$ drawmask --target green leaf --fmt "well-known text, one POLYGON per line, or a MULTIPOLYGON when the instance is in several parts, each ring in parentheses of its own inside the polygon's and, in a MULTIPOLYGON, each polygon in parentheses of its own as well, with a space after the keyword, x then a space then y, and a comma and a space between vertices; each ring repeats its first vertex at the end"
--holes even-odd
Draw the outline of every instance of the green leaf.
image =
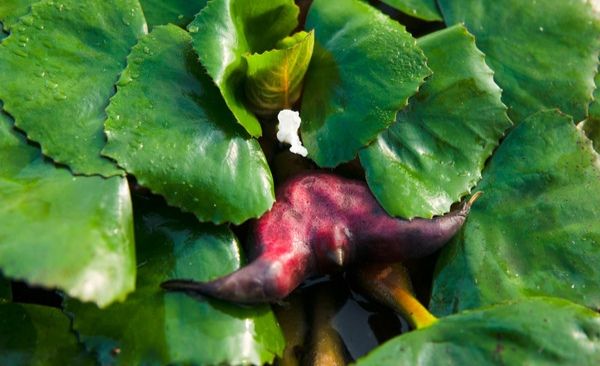
POLYGON ((247 66, 244 55, 263 52, 274 48, 277 42, 290 34, 297 27, 299 10, 292 0, 249 1, 245 0, 212 0, 197 16, 187 29, 192 33, 194 46, 202 64, 219 88, 229 109, 233 112, 238 122, 253 136, 257 137, 261 135, 262 131, 259 121, 246 105, 244 91, 244 83, 247 66))
POLYGON ((93 361, 78 344, 75 335, 71 333, 69 319, 57 309, 38 305, 5 303, 0 305, 0 364, 14 366, 36 366, 93 365, 93 361))
POLYGON ((592 102, 589 107, 588 119, 591 119, 600 121, 600 70, 597 71, 594 81, 596 86, 593 95, 594 100, 592 102))
POLYGON ((0 98, 5 102, 5 109, 16 119, 16 125, 27 133, 29 138, 41 144, 44 154, 51 157, 54 161, 68 165, 75 173, 110 176, 123 173, 110 161, 100 156, 100 152, 106 141, 103 133, 104 111, 110 97, 114 92, 114 84, 125 65, 126 57, 138 37, 144 33, 146 27, 142 11, 136 0, 89 1, 67 0, 56 1, 45 0, 33 5, 31 14, 22 17, 17 25, 13 25, 11 35, 0 43, 0 98))
POLYGON ((545 298, 535 298, 519 302, 511 303, 474 310, 443 318, 431 326, 396 337, 357 362, 357 366, 378 365, 437 365, 441 364, 454 365, 596 365, 600 360, 600 316, 593 311, 561 299, 545 298))
POLYGON ((559 108, 579 121, 585 118, 594 87, 594 76, 598 67, 598 56, 600 49, 600 22, 588 1, 576 0, 554 0, 534 1, 512 0, 503 1, 491 0, 438 0, 439 4, 447 24, 464 23, 475 36, 478 46, 486 55, 487 62, 495 72, 495 77, 503 92, 504 102, 509 106, 509 115, 516 123, 536 111, 548 108, 559 108))
POLYGON ((39 1, 40 0, 2 0, 0 3, 0 22, 2 22, 4 30, 9 30, 17 22, 19 18, 29 13, 31 9, 31 5, 39 1))
POLYGON ((257 217, 269 209, 274 201, 273 182, 266 160, 257 141, 249 137, 234 121, 219 92, 196 59, 188 33, 173 25, 157 27, 136 45, 128 59, 128 65, 119 82, 118 91, 107 110, 109 117, 106 123, 108 143, 103 153, 113 158, 143 185, 166 197, 168 202, 194 214, 202 221, 241 223, 251 217, 257 217))
POLYGON ((27 144, 24 138, 15 132, 7 115, 0 114, 0 207, 0 270, 8 277, 22 279, 31 284, 58 288, 84 301, 93 301, 102 306, 125 298, 126 294, 133 290, 135 283, 135 264, 131 206, 127 181, 119 176, 108 179, 98 177, 74 177, 65 168, 58 168, 44 159, 38 149, 27 144))
POLYGON ((268 306, 242 307, 233 304, 193 297, 183 293, 164 292, 158 285, 165 280, 175 278, 193 278, 197 280, 208 280, 236 270, 242 263, 239 243, 232 232, 226 227, 198 223, 195 218, 151 200, 135 200, 137 251, 139 266, 136 291, 123 303, 113 305, 104 310, 72 300, 67 301, 65 310, 74 316, 74 327, 87 347, 96 352, 101 364, 136 365, 195 364, 201 365, 234 364, 262 364, 272 362, 276 354, 281 354, 284 346, 284 340, 278 325, 268 306), (117 357, 114 349, 120 349, 117 357))
POLYGON ((314 33, 299 32, 292 36, 288 37, 283 40, 277 49, 258 54, 244 55, 247 65, 247 78, 245 84, 245 88, 249 103, 258 114, 267 116, 275 114, 283 109, 291 109, 301 96, 303 80, 312 56, 314 44, 314 33))
POLYGON ((177 25, 181 27, 185 27, 191 22, 193 18, 206 4, 208 0, 140 0, 145 16, 149 28, 170 23, 177 25))
POLYGON ((382 133, 374 143, 360 153, 361 162, 365 168, 367 180, 372 191, 382 205, 391 215, 412 218, 416 216, 428 218, 448 212, 452 204, 468 193, 481 177, 485 161, 491 154, 511 122, 506 115, 506 108, 501 101, 501 91, 493 80, 493 73, 485 63, 483 54, 476 48, 474 39, 463 26, 454 26, 419 39, 418 45, 424 50, 433 74, 425 83, 417 95, 410 100, 409 106, 399 113, 396 122, 387 130, 382 133))
POLYGON ((594 98, 593 102, 589 105, 589 111, 587 119, 583 124, 583 128, 587 136, 594 142, 594 146, 596 151, 600 151, 600 72, 597 72, 595 79, 596 88, 594 91, 594 98))
POLYGON ((358 150, 375 139, 378 134, 394 122, 397 111, 405 106, 409 97, 414 94, 430 71, 426 66, 424 54, 404 27, 372 7, 358 0, 315 0, 310 8, 306 23, 306 29, 315 29, 316 43, 313 58, 306 76, 301 112, 302 120, 301 130, 303 141, 312 159, 320 166, 331 167, 354 158, 358 150))
POLYGON ((428 21, 444 21, 435 0, 383 0, 383 2, 404 13, 414 17, 428 21))
POLYGON ((516 127, 503 142, 492 158, 477 189, 485 193, 473 206, 465 224, 453 242, 444 248, 436 268, 431 304, 432 311, 437 314, 446 314, 516 298, 541 295, 561 297, 600 310, 600 182, 600 163, 598 155, 593 151, 591 143, 573 123, 571 118, 556 111, 546 111, 535 114, 516 127))
POLYGON ((12 299, 12 295, 11 282, 0 274, 0 303, 5 302, 11 301, 12 299))

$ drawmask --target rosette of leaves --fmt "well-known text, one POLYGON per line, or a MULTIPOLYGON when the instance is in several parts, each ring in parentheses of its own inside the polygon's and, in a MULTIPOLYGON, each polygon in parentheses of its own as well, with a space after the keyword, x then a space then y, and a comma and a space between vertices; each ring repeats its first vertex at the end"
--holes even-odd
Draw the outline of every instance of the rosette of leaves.
POLYGON ((383 360, 436 361, 450 349, 452 359, 543 363, 552 359, 576 364, 598 360, 598 316, 563 300, 530 297, 534 295, 561 297, 594 309, 598 307, 598 264, 597 155, 575 122, 598 144, 598 103, 592 99, 600 49, 600 24, 589 2, 574 0, 517 1, 467 0, 435 2, 427 0, 390 0, 385 3, 419 19, 445 21, 450 28, 414 39, 400 23, 360 0, 314 0, 303 15, 293 1, 181 0, 3 0, 0 5, 0 98, 7 113, 0 114, 0 320, 0 364, 88 364, 90 355, 101 364, 173 363, 270 363, 282 350, 283 340, 269 307, 246 308, 159 291, 158 282, 178 275, 207 279, 233 270, 243 263, 238 242, 229 228, 212 224, 240 224, 269 210, 274 199, 270 165, 257 140, 278 109, 299 109, 304 122, 300 130, 310 158, 322 167, 333 167, 359 156, 373 194, 390 214, 409 218, 441 215, 471 190, 485 190, 463 230, 440 257, 433 286, 432 309, 437 314, 457 313, 428 328, 396 339, 361 362, 378 364, 383 360), (62 290, 77 338, 58 309, 16 303, 9 280, 21 280, 33 286, 62 290), (495 150, 511 123, 506 112, 519 124, 495 150), (555 111, 525 117, 545 108, 559 108, 573 119, 555 111), (134 236, 130 189, 136 190, 134 236), (149 191, 165 198, 171 209, 154 197, 145 204, 149 191), (473 341, 466 349, 458 343, 465 337, 473 341), (559 320, 548 326, 547 313, 559 320), (517 303, 503 303, 508 298, 521 298, 517 303))

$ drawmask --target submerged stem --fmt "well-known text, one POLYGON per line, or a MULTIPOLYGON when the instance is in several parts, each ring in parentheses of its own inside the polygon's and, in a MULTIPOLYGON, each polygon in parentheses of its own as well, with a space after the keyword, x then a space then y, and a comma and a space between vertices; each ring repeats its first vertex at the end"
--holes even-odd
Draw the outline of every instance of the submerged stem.
POLYGON ((437 318, 432 314, 416 299, 408 272, 404 266, 400 263, 394 264, 372 264, 363 266, 357 270, 356 276, 360 285, 370 295, 402 315, 411 325, 414 329, 422 329, 436 322, 437 318))

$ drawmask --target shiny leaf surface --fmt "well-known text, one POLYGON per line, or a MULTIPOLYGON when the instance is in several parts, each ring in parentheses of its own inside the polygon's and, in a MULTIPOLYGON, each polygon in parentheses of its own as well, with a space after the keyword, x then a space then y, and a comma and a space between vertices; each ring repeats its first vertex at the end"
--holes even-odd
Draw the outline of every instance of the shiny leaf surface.
POLYGON ((208 0, 140 0, 149 29, 159 25, 165 25, 171 23, 182 27, 186 27, 191 22, 193 18, 206 4, 208 0))
POLYGON ((357 362, 357 366, 378 365, 437 365, 441 363, 449 365, 594 365, 600 362, 600 316, 595 312, 561 299, 545 298, 535 298, 519 302, 505 304, 469 311, 443 318, 427 328, 402 335, 391 340, 357 362))
POLYGON ((595 88, 593 95, 594 99, 590 105, 589 108, 588 118, 591 119, 600 121, 600 68, 596 74, 595 79, 596 90, 595 88))
POLYGON ((128 66, 121 76, 118 91, 107 110, 109 117, 106 123, 107 145, 103 153, 114 159, 143 185, 164 196, 171 204, 193 213, 202 221, 241 223, 249 218, 259 216, 271 207, 274 198, 272 178, 265 158, 257 141, 246 136, 245 132, 235 123, 219 92, 197 61, 188 33, 173 25, 157 27, 136 45, 128 59, 128 66))
POLYGON ((409 102, 409 106, 399 113, 396 122, 379 136, 375 142, 360 153, 361 162, 365 169, 370 188, 384 208, 392 215, 408 218, 441 215, 449 211, 451 205, 469 192, 481 177, 484 164, 511 123, 506 114, 506 108, 501 101, 501 91, 493 80, 493 73, 485 63, 483 54, 476 48, 474 39, 463 26, 456 26, 437 32, 420 39, 418 45, 424 50, 433 73, 420 90, 409 102))
POLYGON ((596 88, 594 92, 594 100, 589 107, 589 111, 587 119, 583 124, 583 128, 587 136, 594 142, 594 146, 596 151, 600 151, 600 72, 596 74, 595 80, 596 88))
POLYGON ((131 206, 127 181, 119 176, 108 179, 98 177, 73 177, 67 169, 55 167, 52 163, 45 161, 38 149, 27 144, 24 138, 13 130, 11 120, 4 114, 0 115, 0 207, 0 269, 7 277, 21 279, 31 284, 58 288, 84 301, 92 301, 102 306, 121 299, 135 287, 135 264, 131 206))
POLYGON ((36 366, 93 365, 92 359, 77 342, 75 335, 70 330, 70 320, 56 308, 25 304, 0 303, 0 365, 15 366, 36 366))
POLYGON ((8 30, 17 22, 20 17, 25 15, 29 13, 31 5, 39 1, 40 0, 2 0, 0 3, 0 22, 2 22, 4 30, 8 30))
POLYGON ((432 313, 441 315, 517 298, 538 295, 561 297, 600 310, 600 171, 600 163, 591 143, 573 123, 572 119, 555 111, 544 111, 531 116, 512 131, 497 150, 485 171, 483 179, 476 189, 485 192, 473 206, 465 224, 453 242, 445 247, 437 264, 431 303, 432 313))
POLYGON ((600 50, 600 23, 597 15, 592 9, 589 1, 575 0, 555 0, 533 1, 511 0, 504 1, 490 0, 438 0, 439 5, 447 24, 464 23, 477 40, 477 46, 486 54, 486 60, 495 73, 495 77, 503 92, 503 99, 509 108, 509 115, 516 123, 536 111, 548 108, 559 108, 579 121, 585 118, 594 88, 594 78, 598 65, 598 54, 600 50))
POLYGON ((67 301, 66 311, 74 316, 74 327, 87 347, 96 352, 101 364, 134 365, 195 364, 261 364, 272 361, 275 354, 281 354, 284 344, 283 337, 275 319, 268 306, 246 307, 200 298, 195 298, 184 293, 167 293, 158 286, 165 280, 175 278, 192 278, 198 280, 206 280, 232 272, 242 264, 239 242, 228 228, 198 223, 193 216, 184 214, 155 201, 140 199, 135 202, 137 250, 139 266, 136 291, 123 303, 115 304, 104 310, 72 300, 67 301), (118 356, 113 350, 119 349, 118 356))
POLYGON ((103 123, 106 116, 104 110, 110 97, 114 92, 114 84, 125 65, 126 57, 138 36, 144 33, 146 27, 142 11, 137 1, 133 0, 88 1, 66 0, 57 1, 45 0, 32 5, 32 13, 21 18, 18 24, 13 26, 11 35, 0 43, 0 99, 4 101, 6 111, 16 118, 16 125, 27 133, 29 138, 41 144, 43 152, 57 162, 68 165, 74 172, 87 175, 98 174, 109 176, 121 173, 111 161, 100 156, 100 151, 104 144, 103 123))
POLYGON ((237 120, 247 131, 251 135, 256 137, 261 135, 262 131, 259 121, 247 106, 243 88, 247 66, 244 55, 263 52, 275 48, 277 42, 289 35, 298 23, 297 19, 299 11, 293 0, 250 1, 244 0, 213 0, 202 10, 188 28, 192 34, 194 47, 202 64, 219 88, 229 109, 233 112, 237 120))
POLYGON ((435 0, 383 0, 383 2, 411 16, 428 21, 444 21, 435 0))
POLYGON ((399 23, 359 0, 342 0, 334 2, 327 0, 315 0, 308 13, 306 29, 315 29, 316 44, 313 57, 306 78, 301 110, 302 123, 301 128, 302 138, 311 158, 320 166, 332 167, 354 158, 358 150, 375 139, 378 134, 394 122, 397 111, 405 106, 409 97, 413 95, 430 72, 425 63, 425 57, 412 36, 399 23))
POLYGON ((298 100, 302 91, 303 80, 312 56, 314 44, 314 32, 298 32, 293 36, 287 37, 279 44, 279 48, 259 54, 255 54, 244 56, 247 63, 247 76, 245 84, 246 95, 255 112, 261 115, 269 116, 276 115, 281 109, 291 109, 298 100))

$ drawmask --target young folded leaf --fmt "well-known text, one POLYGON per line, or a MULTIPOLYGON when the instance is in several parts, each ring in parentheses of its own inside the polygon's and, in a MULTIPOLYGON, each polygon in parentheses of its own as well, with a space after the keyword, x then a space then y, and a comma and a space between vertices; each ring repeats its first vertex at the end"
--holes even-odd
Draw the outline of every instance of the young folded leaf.
POLYGON ((314 43, 314 31, 309 33, 302 31, 284 39, 278 44, 278 48, 261 54, 255 54, 244 56, 247 62, 247 78, 245 84, 246 95, 255 112, 259 115, 266 116, 271 116, 283 109, 290 109, 296 102, 301 94, 304 76, 308 68, 313 51, 314 43))
POLYGON ((211 0, 188 27, 193 39, 193 44, 201 62, 220 90, 227 105, 235 116, 238 123, 242 125, 251 136, 258 137, 263 133, 259 121, 252 111, 248 108, 243 89, 247 66, 244 55, 251 53, 262 52, 275 48, 277 42, 290 34, 297 27, 299 10, 292 0, 262 0, 258 1, 238 0, 211 0))

